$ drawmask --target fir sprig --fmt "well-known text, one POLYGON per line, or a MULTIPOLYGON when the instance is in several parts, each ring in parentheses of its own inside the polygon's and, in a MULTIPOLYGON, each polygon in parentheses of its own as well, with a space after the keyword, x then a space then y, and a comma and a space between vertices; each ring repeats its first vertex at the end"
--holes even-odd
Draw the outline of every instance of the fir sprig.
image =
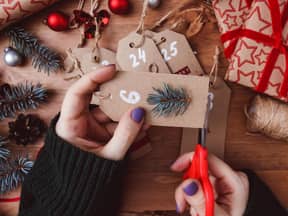
POLYGON ((63 65, 61 57, 56 53, 40 43, 37 38, 30 33, 26 31, 25 30, 24 28, 20 27, 13 27, 9 29, 8 29, 6 33, 10 40, 10 42, 11 46, 24 55, 24 56, 33 58, 32 59, 32 63, 33 67, 37 69, 39 71, 43 71, 47 73, 49 76, 50 72, 55 72, 63 67, 63 65))
POLYGON ((32 59, 32 66, 38 70, 38 72, 44 71, 49 74, 58 70, 58 69, 62 67, 62 63, 60 58, 58 54, 48 48, 44 46, 41 45, 37 47, 37 55, 33 56, 32 59))
POLYGON ((9 29, 8 29, 6 33, 10 40, 10 45, 12 46, 19 52, 25 56, 29 57, 33 55, 35 50, 36 50, 39 45, 39 42, 37 38, 35 37, 30 33, 25 31, 25 29, 21 27, 13 27, 9 29))
POLYGON ((39 105, 40 103, 45 102, 45 101, 47 97, 47 89, 43 88, 41 84, 34 85, 30 83, 27 82, 24 84, 21 83, 15 86, 11 86, 7 87, 1 89, 0 102, 0 120, 9 117, 14 117, 16 112, 19 111, 24 111, 28 109, 36 109, 39 105))
POLYGON ((0 162, 1 160, 5 161, 7 160, 10 154, 10 152, 6 147, 6 146, 8 143, 8 139, 4 137, 0 136, 0 162))
POLYGON ((0 194, 4 194, 8 192, 17 188, 24 180, 25 175, 29 173, 33 166, 33 161, 30 161, 28 158, 19 156, 14 160, 9 161, 0 163, 0 194))
POLYGON ((191 99, 188 94, 184 88, 174 88, 166 83, 165 82, 162 88, 153 88, 153 89, 156 93, 149 94, 147 100, 148 104, 150 105, 154 105, 154 109, 153 107, 152 112, 155 116, 161 116, 168 117, 174 115, 174 116, 183 115, 189 106, 191 99))

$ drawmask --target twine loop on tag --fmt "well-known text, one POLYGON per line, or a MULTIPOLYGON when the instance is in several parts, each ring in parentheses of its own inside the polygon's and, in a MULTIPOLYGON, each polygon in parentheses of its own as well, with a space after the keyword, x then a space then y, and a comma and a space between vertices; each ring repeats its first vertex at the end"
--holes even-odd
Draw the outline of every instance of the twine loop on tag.
POLYGON ((112 97, 111 93, 103 94, 105 93, 98 91, 100 92, 96 92, 95 91, 94 96, 100 100, 111 99, 112 97))
POLYGON ((84 75, 84 73, 81 67, 81 64, 78 58, 74 55, 73 54, 72 49, 70 48, 66 50, 67 57, 72 61, 72 63, 69 68, 65 70, 66 73, 70 73, 75 69, 79 70, 81 73, 82 74, 84 75))
POLYGON ((216 46, 215 51, 215 53, 213 57, 214 62, 210 72, 209 75, 210 82, 210 86, 212 89, 215 85, 216 84, 219 71, 219 62, 220 50, 218 46, 216 46))

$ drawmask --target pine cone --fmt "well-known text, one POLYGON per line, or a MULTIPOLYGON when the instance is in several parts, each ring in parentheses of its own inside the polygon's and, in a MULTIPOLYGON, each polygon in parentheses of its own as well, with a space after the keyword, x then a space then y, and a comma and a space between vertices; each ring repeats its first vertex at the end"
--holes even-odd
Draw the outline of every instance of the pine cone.
POLYGON ((14 139, 18 145, 22 145, 26 146, 28 144, 33 144, 38 138, 42 136, 42 135, 46 130, 46 126, 44 122, 39 118, 35 115, 27 114, 29 115, 19 114, 15 122, 9 122, 9 137, 10 139, 14 139))

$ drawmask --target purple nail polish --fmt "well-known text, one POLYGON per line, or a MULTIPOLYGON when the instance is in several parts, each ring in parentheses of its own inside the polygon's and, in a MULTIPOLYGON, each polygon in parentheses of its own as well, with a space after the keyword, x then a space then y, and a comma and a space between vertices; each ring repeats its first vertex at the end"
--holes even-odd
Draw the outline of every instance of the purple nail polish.
POLYGON ((145 115, 145 110, 142 108, 137 108, 133 110, 132 110, 131 114, 131 118, 137 123, 140 123, 143 119, 145 115))
POLYGON ((195 195, 196 194, 198 190, 198 186, 197 183, 193 182, 192 182, 183 189, 186 195, 191 196, 195 195))
POLYGON ((176 205, 176 213, 180 214, 181 212, 179 207, 177 203, 176 205))
POLYGON ((107 67, 116 67, 116 64, 109 64, 107 65, 105 66, 107 67))

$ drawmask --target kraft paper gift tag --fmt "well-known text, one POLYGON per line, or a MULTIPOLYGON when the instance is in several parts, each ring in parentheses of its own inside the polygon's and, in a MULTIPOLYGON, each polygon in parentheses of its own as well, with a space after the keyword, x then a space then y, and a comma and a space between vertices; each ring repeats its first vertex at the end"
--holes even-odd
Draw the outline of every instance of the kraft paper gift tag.
POLYGON ((165 30, 158 33, 153 32, 149 32, 152 36, 154 41, 158 47, 163 57, 169 68, 172 73, 178 74, 189 75, 187 74, 196 75, 204 75, 202 68, 199 63, 189 43, 184 35, 170 30, 165 30))
POLYGON ((105 48, 99 48, 98 53, 97 51, 99 61, 92 60, 93 48, 75 48, 67 51, 67 56, 64 62, 65 70, 66 68, 67 73, 79 73, 77 74, 83 75, 92 71, 94 71, 101 67, 111 64, 116 64, 116 56, 115 52, 105 48))
POLYGON ((145 34, 139 34, 135 32, 131 32, 128 36, 124 38, 119 41, 118 46, 116 57, 118 63, 121 69, 121 70, 135 72, 146 72, 167 73, 171 73, 167 65, 163 59, 157 47, 151 38, 145 36, 145 34))
MULTIPOLYGON (((230 101, 231 93, 231 89, 227 85, 223 79, 217 76, 217 80, 213 87, 212 86, 210 90, 214 95, 213 108, 209 115, 208 129, 206 144, 207 142, 207 148, 210 152, 223 159, 224 159, 225 146, 226 132, 228 116, 230 101)), ((198 141, 198 130, 194 129, 184 128, 183 131, 181 145, 181 154, 189 152, 194 151, 196 145, 198 141)))
MULTIPOLYGON (((119 121, 124 112, 133 107, 142 107, 147 111, 145 122, 150 125, 161 126, 186 127, 197 128, 203 127, 207 102, 209 83, 209 78, 202 76, 182 76, 170 74, 151 73, 143 72, 134 73, 121 71, 116 76, 114 79, 101 85, 99 92, 98 91, 92 99, 97 101, 101 109, 114 121, 119 121), (147 100, 150 94, 157 94, 161 91, 155 89, 161 89, 163 93, 167 91, 162 89, 165 84, 171 85, 173 89, 177 89, 178 93, 182 87, 188 96, 184 98, 174 97, 169 99, 165 98, 160 100, 162 105, 168 102, 173 103, 172 107, 175 107, 175 100, 180 101, 184 103, 188 101, 186 108, 180 110, 177 116, 175 111, 168 116, 162 115, 156 115, 152 110, 157 105, 149 104, 147 100)), ((183 104, 176 103, 177 105, 183 108, 183 104)), ((167 111, 167 106, 161 107, 167 111)), ((175 94, 168 93, 170 96, 175 94)))

